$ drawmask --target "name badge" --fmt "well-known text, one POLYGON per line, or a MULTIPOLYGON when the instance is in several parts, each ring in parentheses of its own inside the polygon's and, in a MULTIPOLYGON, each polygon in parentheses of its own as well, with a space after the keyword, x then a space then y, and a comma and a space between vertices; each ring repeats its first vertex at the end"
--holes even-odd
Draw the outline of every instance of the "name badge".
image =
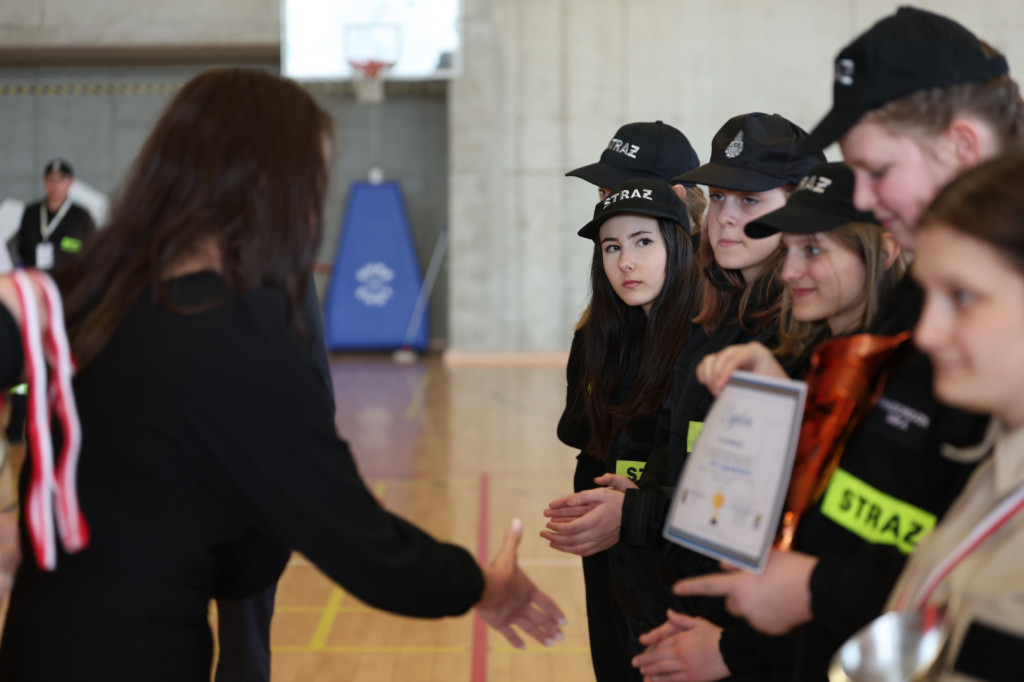
POLYGON ((51 270, 54 264, 54 251, 53 244, 47 241, 39 243, 36 248, 36 258, 35 267, 42 270, 51 270))
POLYGON ((634 482, 638 482, 643 472, 646 462, 644 461, 621 460, 617 460, 615 473, 628 478, 634 482))
POLYGON ((687 454, 693 451, 696 445, 697 440, 704 427, 704 422, 690 421, 688 426, 687 445, 687 454))
POLYGON ((904 553, 910 554, 920 541, 933 530, 937 522, 935 515, 897 498, 888 495, 841 469, 836 469, 821 504, 822 514, 844 528, 872 544, 886 544, 894 546, 904 553))

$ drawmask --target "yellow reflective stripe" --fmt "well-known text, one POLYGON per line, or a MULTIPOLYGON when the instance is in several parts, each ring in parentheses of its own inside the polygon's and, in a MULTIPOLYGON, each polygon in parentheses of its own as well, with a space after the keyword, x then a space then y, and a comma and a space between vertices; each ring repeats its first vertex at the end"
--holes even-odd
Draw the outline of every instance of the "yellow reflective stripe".
POLYGON ((646 462, 642 461, 622 460, 617 460, 615 474, 625 476, 634 482, 638 482, 645 466, 646 462))
POLYGON ((687 445, 687 452, 692 452, 698 437, 703 429, 704 424, 703 422, 691 421, 688 426, 687 445))
POLYGON ((11 394, 23 395, 27 395, 28 385, 27 383, 22 383, 11 388, 10 391, 11 394))
POLYGON ((824 515, 839 525, 871 543, 893 545, 906 554, 911 553, 920 541, 934 529, 937 520, 935 515, 880 491, 856 477, 838 468, 832 478, 821 504, 821 510, 824 515))

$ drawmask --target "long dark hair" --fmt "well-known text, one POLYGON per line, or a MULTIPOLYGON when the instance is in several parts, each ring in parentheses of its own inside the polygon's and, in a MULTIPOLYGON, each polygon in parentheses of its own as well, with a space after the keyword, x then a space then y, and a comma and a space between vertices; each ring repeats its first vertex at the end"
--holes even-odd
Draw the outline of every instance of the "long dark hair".
POLYGON ((661 408, 670 387, 674 363, 686 340, 691 317, 698 301, 699 282, 689 234, 677 223, 659 218, 658 223, 665 245, 667 258, 664 283, 661 292, 646 315, 639 306, 627 306, 615 292, 604 271, 603 254, 599 240, 595 240, 591 271, 592 298, 588 317, 583 327, 583 372, 582 383, 591 439, 586 451, 597 459, 608 460, 615 438, 634 420, 653 415, 661 408))
POLYGON ((168 304, 166 274, 170 268, 212 243, 219 247, 222 260, 221 276, 233 290, 241 292, 262 286, 284 289, 291 305, 291 326, 302 331, 298 314, 321 233, 323 205, 327 184, 326 150, 331 140, 333 122, 306 91, 293 82, 260 70, 220 69, 202 73, 184 85, 158 120, 121 188, 109 221, 74 264, 59 274, 65 293, 69 334, 79 366, 88 364, 103 348, 132 305, 151 286, 155 299, 168 304))

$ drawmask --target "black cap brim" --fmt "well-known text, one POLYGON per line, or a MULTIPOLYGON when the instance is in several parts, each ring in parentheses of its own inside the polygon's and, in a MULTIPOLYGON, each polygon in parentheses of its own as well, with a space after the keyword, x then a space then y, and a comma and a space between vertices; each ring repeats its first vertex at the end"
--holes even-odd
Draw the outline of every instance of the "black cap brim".
POLYGON ((568 177, 578 177, 601 188, 611 189, 636 178, 662 179, 671 184, 682 184, 688 187, 694 187, 697 183, 688 181, 683 183, 677 179, 663 178, 656 174, 648 172, 626 171, 603 163, 598 162, 564 173, 568 177))
POLYGON ((841 108, 833 108, 825 117, 798 146, 798 150, 802 153, 812 153, 821 151, 844 136, 849 130, 855 126, 868 110, 861 107, 843 107, 841 108))
POLYGON ((774 189, 787 184, 787 180, 753 170, 711 162, 674 178, 673 183, 694 183, 728 190, 744 192, 759 192, 774 189))
MULTIPOLYGON (((589 239, 596 240, 600 228, 603 223, 616 216, 633 214, 676 221, 677 217, 666 214, 664 211, 656 210, 649 210, 642 208, 631 208, 633 207, 621 211, 609 212, 593 220, 588 223, 577 232, 578 236, 589 239)), ((685 224, 684 229, 689 233, 689 225, 685 224)))
POLYGON ((566 173, 566 177, 577 177, 602 188, 612 188, 638 177, 604 163, 598 162, 572 170, 566 173))
POLYGON ((780 232, 799 234, 808 234, 833 230, 852 222, 867 222, 878 223, 873 217, 867 214, 852 215, 846 212, 838 213, 790 203, 747 224, 744 230, 747 237, 754 239, 762 239, 780 232))

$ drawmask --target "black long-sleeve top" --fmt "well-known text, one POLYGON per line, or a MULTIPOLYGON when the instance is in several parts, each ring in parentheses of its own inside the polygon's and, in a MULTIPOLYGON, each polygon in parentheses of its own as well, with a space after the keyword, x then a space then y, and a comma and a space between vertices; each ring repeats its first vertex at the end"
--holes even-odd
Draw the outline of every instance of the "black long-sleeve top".
POLYGON ((19 569, 0 648, 0 679, 208 680, 213 646, 207 622, 208 601, 215 596, 238 597, 258 591, 277 579, 292 549, 300 551, 356 597, 376 607, 407 615, 430 617, 463 613, 481 598, 483 577, 474 559, 462 548, 436 541, 418 528, 382 509, 362 481, 346 444, 335 433, 332 409, 309 352, 288 328, 284 292, 262 288, 236 296, 216 274, 206 271, 174 281, 172 299, 192 312, 168 311, 145 295, 133 308, 100 355, 77 376, 74 386, 84 428, 79 477, 80 500, 92 533, 92 544, 78 555, 59 554, 56 572, 41 573, 29 551, 19 569))
POLYGON ((13 317, 6 307, 0 304, 0 390, 9 387, 17 382, 23 365, 23 354, 19 329, 13 317))

